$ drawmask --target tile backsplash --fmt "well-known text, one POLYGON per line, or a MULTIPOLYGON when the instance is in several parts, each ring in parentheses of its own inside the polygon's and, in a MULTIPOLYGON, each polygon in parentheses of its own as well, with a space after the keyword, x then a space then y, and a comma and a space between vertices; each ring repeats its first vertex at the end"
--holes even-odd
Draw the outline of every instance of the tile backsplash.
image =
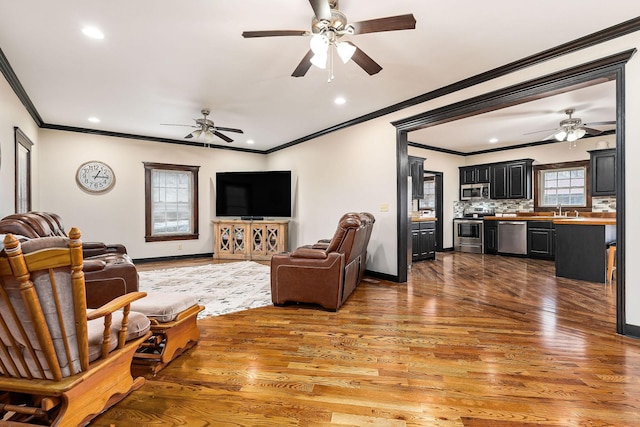
POLYGON ((611 196, 607 197, 592 197, 592 212, 616 212, 616 196, 611 196))
MULTIPOLYGON (((534 212, 534 203, 533 199, 515 199, 511 200, 496 200, 474 201, 458 201, 454 202, 454 217, 459 217, 463 216, 465 210, 479 210, 492 211, 497 213, 518 212, 534 212)), ((592 197, 592 212, 616 212, 616 198, 612 196, 610 197, 592 197)))

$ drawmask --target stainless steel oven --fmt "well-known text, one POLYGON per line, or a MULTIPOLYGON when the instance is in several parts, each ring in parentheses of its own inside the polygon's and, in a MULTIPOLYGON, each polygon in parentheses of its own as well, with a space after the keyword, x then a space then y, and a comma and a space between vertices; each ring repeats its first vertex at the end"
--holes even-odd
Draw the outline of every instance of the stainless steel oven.
POLYGON ((461 218, 459 219, 454 219, 454 250, 464 252, 483 253, 483 219, 471 219, 461 218))

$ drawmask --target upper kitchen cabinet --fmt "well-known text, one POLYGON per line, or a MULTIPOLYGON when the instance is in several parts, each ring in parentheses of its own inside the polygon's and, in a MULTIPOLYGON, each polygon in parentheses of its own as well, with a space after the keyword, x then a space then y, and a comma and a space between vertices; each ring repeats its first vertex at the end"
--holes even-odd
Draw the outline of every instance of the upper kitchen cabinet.
POLYGON ((532 167, 533 159, 524 159, 515 161, 492 164, 491 167, 490 193, 492 199, 530 199, 532 195, 532 167))
POLYGON ((409 165, 409 169, 410 175, 412 179, 412 199, 424 199, 424 161, 427 159, 413 156, 408 156, 409 165))
POLYGON ((490 183, 490 165, 475 165, 477 166, 460 167, 460 185, 482 183, 490 183))
POLYGON ((591 183, 591 196, 616 196, 616 149, 605 149, 601 150, 590 151, 591 183))

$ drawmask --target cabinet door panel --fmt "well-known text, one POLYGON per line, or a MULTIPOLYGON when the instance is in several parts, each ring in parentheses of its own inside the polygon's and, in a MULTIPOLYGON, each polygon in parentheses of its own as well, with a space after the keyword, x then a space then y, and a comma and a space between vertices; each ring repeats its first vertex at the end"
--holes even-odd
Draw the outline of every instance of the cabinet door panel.
POLYGON ((489 183, 490 181, 490 171, 491 169, 489 165, 485 165, 483 166, 479 166, 475 168, 476 181, 479 183, 489 183))
POLYGON ((591 194, 594 196, 607 196, 616 194, 616 154, 615 149, 610 149, 608 150, 600 150, 591 152, 591 194))
POLYGON ((526 198, 526 193, 525 164, 513 164, 508 166, 508 198, 526 198))
POLYGON ((412 230, 412 260, 415 261, 420 259, 421 248, 420 231, 418 230, 412 230))
POLYGON ((475 168, 471 167, 472 168, 461 168, 460 171, 460 183, 461 185, 468 184, 472 184, 477 182, 476 173, 475 168))
POLYGON ((508 198, 507 179, 507 165, 495 165, 491 167, 491 182, 490 191, 492 199, 503 199, 508 198))

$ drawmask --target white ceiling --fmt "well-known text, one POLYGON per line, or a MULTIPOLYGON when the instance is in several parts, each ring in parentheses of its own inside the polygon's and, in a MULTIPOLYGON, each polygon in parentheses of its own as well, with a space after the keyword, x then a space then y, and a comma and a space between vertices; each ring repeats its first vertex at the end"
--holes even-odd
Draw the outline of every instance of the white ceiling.
MULTIPOLYGON (((308 0, 128 0, 25 0, 17 1, 1 0, 0 5, 0 46, 43 121, 49 124, 181 140, 190 129, 159 125, 163 123, 192 124, 202 108, 211 108, 211 119, 220 126, 244 129, 245 135, 230 134, 236 147, 265 150, 305 136, 595 32, 640 15, 640 2, 623 0, 571 0, 537 0, 528 4, 511 0, 396 0, 392 1, 340 0, 340 9, 352 22, 413 12, 417 29, 351 36, 351 40, 384 68, 380 73, 370 77, 354 63, 336 62, 333 81, 327 84, 327 72, 312 67, 304 78, 289 76, 308 50, 309 37, 281 37, 245 39, 240 35, 246 30, 308 30, 313 13, 308 0), (103 40, 88 39, 80 32, 86 24, 98 27, 106 34, 103 40), (347 99, 346 105, 336 106, 332 101, 339 95, 347 99), (87 120, 91 115, 102 119, 97 125, 87 120), (253 139, 255 144, 247 146, 246 139, 253 139)), ((611 84, 602 84, 577 93, 566 94, 550 103, 551 98, 411 133, 410 141, 461 151, 485 150, 487 138, 498 137, 502 144, 522 143, 521 134, 556 127, 568 107, 576 108, 576 115, 586 122, 616 119, 611 84)))
MULTIPOLYGON (((415 131, 409 134, 409 141, 428 146, 468 153, 536 142, 544 140, 555 141, 552 134, 557 133, 560 121, 568 118, 566 109, 574 109, 573 118, 580 118, 584 124, 616 120, 616 81, 610 81, 513 106, 415 131), (495 138, 497 142, 489 142, 495 138)), ((588 127, 605 132, 615 130, 615 124, 611 125, 593 125, 588 127)))

